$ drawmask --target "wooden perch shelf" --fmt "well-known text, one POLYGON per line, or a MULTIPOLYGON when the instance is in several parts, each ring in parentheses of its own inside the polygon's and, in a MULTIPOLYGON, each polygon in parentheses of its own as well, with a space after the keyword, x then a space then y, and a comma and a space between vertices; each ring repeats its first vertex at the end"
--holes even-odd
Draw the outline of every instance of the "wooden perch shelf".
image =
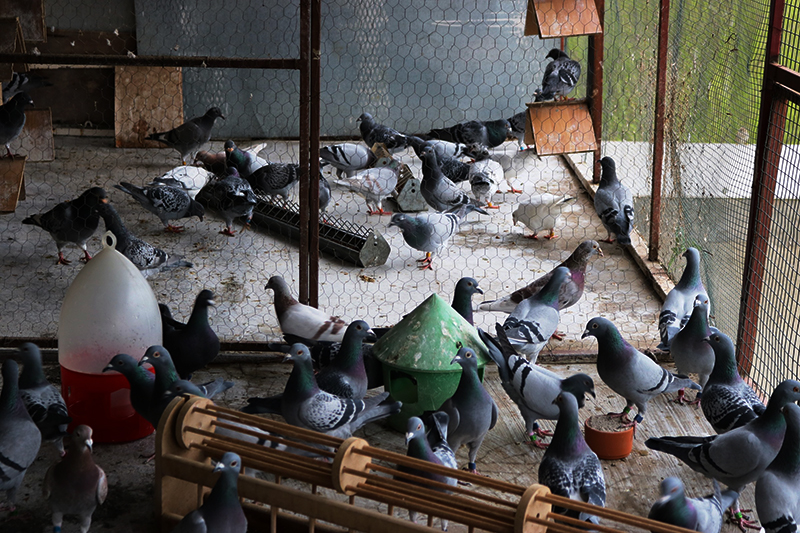
POLYGON ((597 146, 591 113, 586 100, 566 100, 568 101, 527 103, 528 110, 526 124, 525 143, 531 145, 535 145, 538 155, 548 155, 592 151, 596 150, 597 146))
POLYGON ((550 38, 600 34, 603 30, 595 0, 528 0, 528 5, 525 24, 524 35, 529 36, 535 35, 541 38, 550 38))

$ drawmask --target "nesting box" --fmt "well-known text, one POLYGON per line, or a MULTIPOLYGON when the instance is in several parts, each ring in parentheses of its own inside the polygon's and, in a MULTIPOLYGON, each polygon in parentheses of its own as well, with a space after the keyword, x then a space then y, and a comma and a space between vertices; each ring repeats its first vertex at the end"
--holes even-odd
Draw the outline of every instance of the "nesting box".
POLYGON ((399 431, 405 431, 407 418, 417 416, 428 410, 436 410, 456 391, 461 375, 461 366, 450 363, 461 346, 471 347, 478 355, 478 372, 482 381, 484 367, 489 358, 487 349, 477 334, 477 330, 440 297, 434 293, 378 340, 373 347, 373 354, 382 363, 384 386, 393 399, 403 402, 402 411, 389 419, 390 425, 399 431))

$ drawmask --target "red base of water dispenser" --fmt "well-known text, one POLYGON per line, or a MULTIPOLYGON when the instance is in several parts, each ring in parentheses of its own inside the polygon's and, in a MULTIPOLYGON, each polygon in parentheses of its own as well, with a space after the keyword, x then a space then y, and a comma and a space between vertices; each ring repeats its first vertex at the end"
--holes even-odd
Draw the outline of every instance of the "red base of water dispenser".
POLYGON ((130 388, 127 379, 119 373, 101 374, 90 374, 73 371, 61 366, 62 395, 65 400, 72 422, 69 427, 70 432, 79 424, 89 425, 93 430, 93 440, 100 443, 120 443, 141 439, 153 433, 154 429, 148 421, 135 412, 130 402, 130 388))

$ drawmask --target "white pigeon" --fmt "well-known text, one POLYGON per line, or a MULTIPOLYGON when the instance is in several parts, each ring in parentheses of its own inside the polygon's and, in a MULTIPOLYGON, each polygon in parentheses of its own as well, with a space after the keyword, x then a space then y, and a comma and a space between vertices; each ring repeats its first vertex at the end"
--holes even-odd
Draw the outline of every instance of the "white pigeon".
POLYGON ((389 157, 383 157, 376 162, 374 167, 359 171, 351 177, 344 180, 333 180, 336 184, 345 187, 351 191, 364 197, 367 205, 368 214, 373 215, 392 214, 382 209, 382 199, 390 195, 397 185, 400 169, 400 163, 389 157))
POLYGON ((538 233, 544 230, 549 230, 549 234, 544 237, 550 239, 556 238, 555 229, 564 225, 564 213, 572 210, 573 204, 569 203, 576 197, 568 195, 556 195, 549 193, 542 193, 520 203, 512 214, 513 224, 521 223, 534 232, 526 238, 538 239, 538 233))
POLYGON ((206 169, 195 166, 181 166, 174 168, 163 175, 154 179, 150 185, 170 185, 180 187, 187 191, 190 197, 194 199, 200 190, 213 178, 214 174, 206 169))
POLYGON ((282 332, 286 335, 291 335, 303 339, 314 341, 321 341, 342 342, 348 323, 338 317, 332 316, 316 308, 300 303, 292 296, 288 285, 282 277, 277 275, 270 278, 265 288, 273 290, 275 294, 274 301, 275 310, 282 332))

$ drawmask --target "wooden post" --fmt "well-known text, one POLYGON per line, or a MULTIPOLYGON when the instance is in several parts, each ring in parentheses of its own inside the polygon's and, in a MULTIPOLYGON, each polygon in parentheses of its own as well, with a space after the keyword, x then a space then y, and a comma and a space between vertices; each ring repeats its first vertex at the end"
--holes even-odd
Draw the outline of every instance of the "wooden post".
POLYGON ((648 260, 658 262, 660 237, 661 197, 662 187, 664 143, 664 135, 667 65, 670 4, 669 0, 661 0, 659 16, 659 32, 655 108, 654 137, 651 200, 649 250, 648 260))

